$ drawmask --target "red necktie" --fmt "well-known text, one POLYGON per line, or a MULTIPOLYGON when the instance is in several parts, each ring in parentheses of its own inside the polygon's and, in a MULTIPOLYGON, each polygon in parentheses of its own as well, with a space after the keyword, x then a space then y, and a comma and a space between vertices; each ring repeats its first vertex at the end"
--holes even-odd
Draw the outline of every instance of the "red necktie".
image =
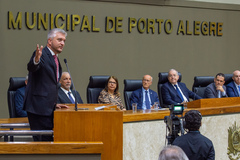
POLYGON ((53 55, 55 61, 56 67, 56 72, 57 78, 56 76, 58 82, 58 78, 59 68, 58 60, 56 55, 53 55))

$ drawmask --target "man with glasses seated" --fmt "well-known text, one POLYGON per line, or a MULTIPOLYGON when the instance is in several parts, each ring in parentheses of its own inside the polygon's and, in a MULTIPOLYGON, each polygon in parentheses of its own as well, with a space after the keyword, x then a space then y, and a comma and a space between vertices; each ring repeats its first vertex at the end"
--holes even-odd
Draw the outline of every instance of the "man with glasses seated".
POLYGON ((134 91, 132 94, 130 98, 131 106, 133 103, 137 103, 137 109, 151 109, 155 102, 157 102, 159 105, 159 101, 158 96, 156 92, 150 89, 149 89, 152 84, 152 82, 153 78, 149 75, 145 75, 142 80, 142 88, 139 89, 134 91))
POLYGON ((179 77, 178 73, 175 69, 171 69, 168 73, 168 82, 164 83, 161 90, 163 101, 164 104, 168 105, 180 103, 185 104, 183 103, 189 102, 189 98, 191 98, 194 100, 200 99, 202 98, 195 93, 189 90, 184 83, 178 82, 179 77))
POLYGON ((206 88, 204 94, 205 98, 218 98, 227 97, 226 91, 226 87, 224 86, 225 80, 225 75, 223 73, 219 73, 215 76, 214 81, 214 83, 209 84, 206 88))

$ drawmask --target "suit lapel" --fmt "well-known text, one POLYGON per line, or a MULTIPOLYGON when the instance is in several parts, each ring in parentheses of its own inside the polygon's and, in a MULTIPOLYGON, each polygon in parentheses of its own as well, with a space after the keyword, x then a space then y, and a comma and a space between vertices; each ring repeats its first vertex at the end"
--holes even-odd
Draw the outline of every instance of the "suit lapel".
POLYGON ((47 68, 52 75, 54 75, 54 77, 53 77, 56 82, 57 82, 57 78, 55 77, 57 77, 56 72, 56 64, 53 57, 51 53, 47 47, 44 48, 47 56, 48 62, 49 60, 49 66, 51 66, 47 68))
POLYGON ((153 93, 151 89, 149 89, 149 93, 151 101, 151 105, 153 105, 154 104, 153 93))
POLYGON ((62 97, 64 101, 64 102, 71 103, 70 99, 68 97, 64 91, 60 88, 60 90, 62 97))

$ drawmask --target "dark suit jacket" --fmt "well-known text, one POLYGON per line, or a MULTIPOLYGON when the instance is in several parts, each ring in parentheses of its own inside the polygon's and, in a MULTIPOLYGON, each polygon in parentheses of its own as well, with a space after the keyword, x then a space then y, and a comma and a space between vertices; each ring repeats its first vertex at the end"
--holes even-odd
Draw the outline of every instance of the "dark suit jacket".
MULTIPOLYGON (((204 95, 205 98, 218 98, 218 93, 216 89, 215 83, 212 83, 208 85, 205 90, 204 95)), ((226 88, 223 84, 223 88, 226 93, 226 95, 224 96, 222 94, 224 93, 221 92, 221 97, 228 97, 227 96, 226 88)))
POLYGON ((238 91, 235 85, 234 81, 231 82, 226 86, 227 94, 229 97, 239 97, 238 91))
MULTIPOLYGON (((142 109, 143 97, 142 92, 142 88, 139 89, 134 91, 131 96, 130 98, 130 102, 132 106, 132 103, 137 103, 137 109, 142 109)), ((158 102, 159 104, 159 101, 158 96, 156 92, 150 89, 149 88, 149 92, 151 101, 151 106, 155 103, 153 102, 158 102)))
MULTIPOLYGON (((164 83, 161 90, 163 101, 163 103, 169 105, 173 104, 182 103, 182 101, 179 95, 176 90, 172 85, 170 82, 165 82, 167 83, 164 83)), ((189 90, 184 83, 178 82, 178 86, 179 86, 182 92, 189 102, 189 98, 192 98, 194 100, 200 99, 202 98, 195 93, 189 90)))
MULTIPOLYGON (((38 115, 45 116, 51 116, 55 108, 55 105, 57 101, 58 92, 58 88, 57 86, 58 82, 56 74, 56 65, 53 57, 51 53, 47 47, 46 47, 42 49, 42 54, 39 65, 34 65, 34 61, 33 60, 35 56, 35 51, 33 54, 27 66, 29 73, 28 83, 26 89, 24 103, 24 107, 22 108, 28 112, 38 115)), ((61 77, 62 69, 59 61, 59 77, 61 77)))
POLYGON ((16 111, 18 117, 27 117, 27 115, 26 111, 23 110, 23 106, 25 91, 26 86, 25 86, 23 87, 22 87, 16 90, 15 97, 14 95, 14 100, 16 111))
MULTIPOLYGON (((59 87, 58 92, 58 98, 57 103, 66 104, 71 104, 72 102, 71 101, 62 89, 59 87)), ((75 101, 76 99, 77 103, 83 103, 82 99, 81 98, 79 93, 73 90, 71 91, 74 97, 76 93, 75 101)))
POLYGON ((186 134, 182 136, 178 137, 174 140, 173 145, 176 145, 180 147, 185 152, 189 159, 190 160, 215 160, 215 153, 213 144, 211 140, 210 140, 206 137, 200 134, 201 133, 197 131, 195 132, 191 131, 186 134))

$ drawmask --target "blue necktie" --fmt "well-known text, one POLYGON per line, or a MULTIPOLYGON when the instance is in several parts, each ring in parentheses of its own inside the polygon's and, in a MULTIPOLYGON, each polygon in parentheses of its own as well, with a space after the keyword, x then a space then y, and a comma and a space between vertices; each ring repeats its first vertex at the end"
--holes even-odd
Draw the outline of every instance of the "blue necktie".
POLYGON ((148 91, 145 91, 145 100, 146 108, 149 109, 150 109, 150 104, 149 100, 148 91))
POLYGON ((75 102, 72 97, 71 94, 71 92, 68 92, 69 98, 72 104, 73 103, 74 105, 75 102))
POLYGON ((178 85, 174 85, 176 88, 176 90, 182 101, 183 103, 184 99, 178 87, 176 86, 178 85))

